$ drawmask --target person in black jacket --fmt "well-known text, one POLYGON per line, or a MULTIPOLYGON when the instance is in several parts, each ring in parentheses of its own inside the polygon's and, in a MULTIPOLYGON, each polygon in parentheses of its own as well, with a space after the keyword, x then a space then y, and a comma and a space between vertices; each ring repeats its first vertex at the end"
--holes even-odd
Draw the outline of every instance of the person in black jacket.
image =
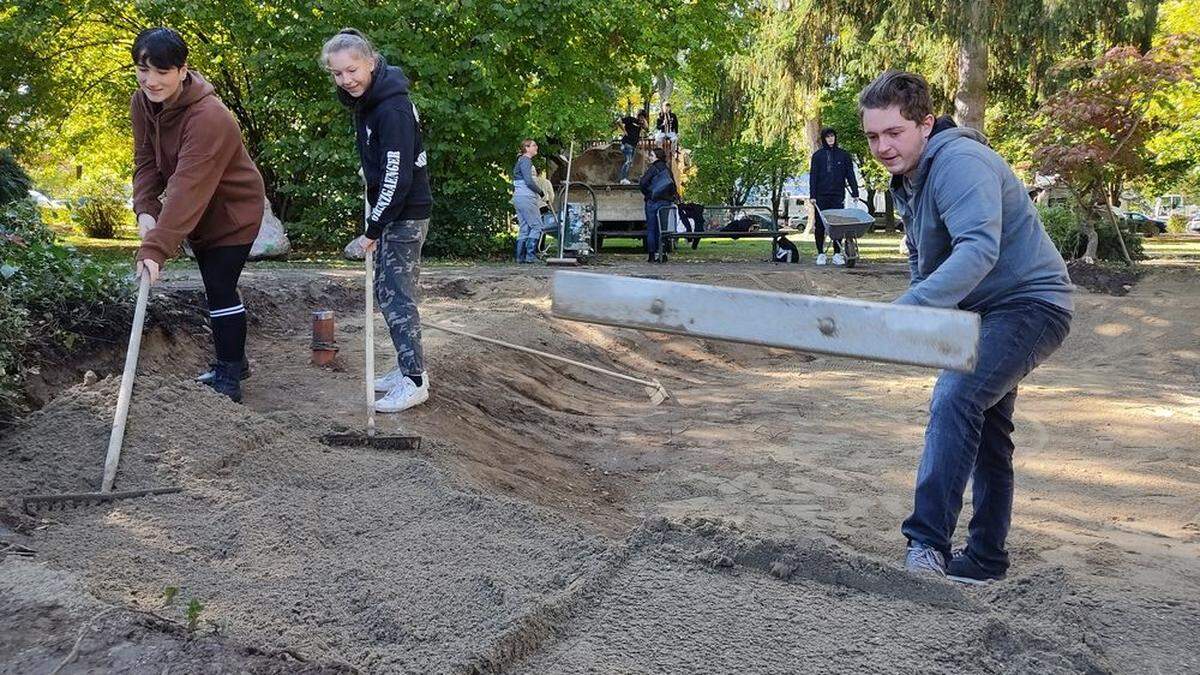
MULTIPOLYGON (((857 200, 859 192, 854 172, 854 164, 851 155, 837 145, 836 131, 829 126, 821 130, 822 146, 811 158, 809 178, 809 195, 820 209, 843 209, 847 184, 852 195, 857 200)), ((817 211, 814 226, 815 242, 818 253, 816 260, 816 265, 825 265, 827 261, 825 250, 825 224, 817 211)), ((836 238, 833 242, 833 261, 835 265, 843 265, 845 261, 842 255, 840 242, 836 238)))
POLYGON ((428 231, 432 202, 418 112, 408 95, 409 82, 399 67, 388 65, 362 33, 347 28, 325 42, 321 60, 334 79, 340 100, 353 112, 362 171, 367 187, 366 230, 359 241, 367 255, 374 255, 377 271, 374 290, 397 352, 398 367, 375 381, 374 388, 386 394, 375 403, 377 412, 398 412, 428 400, 429 380, 424 365, 419 314, 417 305, 421 250, 428 231))
POLYGON ((678 118, 676 114, 672 112, 671 107, 669 103, 664 103, 661 111, 656 120, 656 125, 655 142, 660 145, 664 145, 664 140, 669 140, 673 147, 677 147, 678 142, 679 124, 678 118))
POLYGON ((624 185, 630 184, 628 177, 629 172, 633 164, 638 144, 647 127, 647 115, 645 111, 640 111, 636 117, 626 116, 617 120, 617 125, 622 131, 620 143, 624 160, 619 172, 618 181, 624 185))
POLYGON ((646 243, 649 262, 667 262, 667 255, 659 251, 660 228, 659 223, 659 211, 678 201, 678 192, 674 177, 666 161, 667 154, 662 148, 654 147, 650 152, 651 165, 647 168, 639 182, 640 191, 644 194, 646 221, 646 243))

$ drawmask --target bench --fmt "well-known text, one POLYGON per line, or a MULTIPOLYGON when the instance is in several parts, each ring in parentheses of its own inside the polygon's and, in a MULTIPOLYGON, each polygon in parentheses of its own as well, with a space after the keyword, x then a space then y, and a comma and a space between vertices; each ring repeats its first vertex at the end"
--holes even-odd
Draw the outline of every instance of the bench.
POLYGON ((691 241, 693 249, 697 248, 699 241, 703 239, 770 239, 773 243, 776 238, 786 235, 798 234, 801 232, 793 228, 779 228, 772 217, 770 209, 762 207, 705 206, 705 229, 700 231, 675 232, 671 227, 673 223, 670 214, 677 207, 671 206, 659 209, 657 213, 660 231, 658 253, 662 253, 669 245, 680 240, 691 241), (766 228, 742 232, 708 228, 712 224, 718 228, 731 220, 728 216, 734 214, 741 217, 758 215, 756 221, 767 224, 766 228), (726 217, 710 218, 710 214, 725 214, 726 217))

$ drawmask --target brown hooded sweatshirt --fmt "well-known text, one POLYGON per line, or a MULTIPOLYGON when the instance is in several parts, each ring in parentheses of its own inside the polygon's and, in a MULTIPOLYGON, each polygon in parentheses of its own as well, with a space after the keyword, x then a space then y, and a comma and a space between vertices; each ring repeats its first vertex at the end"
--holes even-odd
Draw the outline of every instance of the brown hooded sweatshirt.
POLYGON ((140 89, 132 96, 131 109, 134 143, 133 201, 135 214, 149 213, 158 222, 141 243, 136 259, 152 259, 160 265, 176 254, 185 236, 194 249, 251 244, 256 239, 263 215, 265 198, 263 179, 246 150, 235 118, 215 94, 213 88, 197 71, 190 71, 176 100, 165 104, 153 104, 140 89))

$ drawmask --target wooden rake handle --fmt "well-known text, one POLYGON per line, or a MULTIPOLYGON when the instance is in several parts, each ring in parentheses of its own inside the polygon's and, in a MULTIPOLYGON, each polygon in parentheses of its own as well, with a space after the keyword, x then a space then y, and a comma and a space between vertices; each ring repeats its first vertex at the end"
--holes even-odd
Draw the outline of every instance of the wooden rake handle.
POLYGON ((138 292, 116 410, 105 463, 101 493, 111 493, 119 463, 134 381, 144 324, 150 286, 149 273, 145 272, 140 278, 138 292))

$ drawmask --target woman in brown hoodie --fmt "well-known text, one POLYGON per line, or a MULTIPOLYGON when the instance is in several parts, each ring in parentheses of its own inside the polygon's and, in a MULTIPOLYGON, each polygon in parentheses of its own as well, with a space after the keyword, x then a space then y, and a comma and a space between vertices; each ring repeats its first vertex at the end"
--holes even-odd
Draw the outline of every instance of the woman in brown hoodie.
POLYGON ((188 48, 177 32, 167 28, 152 28, 139 33, 131 50, 139 87, 130 101, 134 142, 133 202, 142 243, 137 254, 137 270, 155 282, 165 261, 177 253, 185 237, 195 254, 205 288, 216 353, 212 371, 197 378, 238 403, 241 399, 240 381, 250 374, 245 356, 246 314, 237 289, 238 279, 261 224, 265 200, 263 179, 245 149, 237 122, 205 79, 186 66, 188 48))

